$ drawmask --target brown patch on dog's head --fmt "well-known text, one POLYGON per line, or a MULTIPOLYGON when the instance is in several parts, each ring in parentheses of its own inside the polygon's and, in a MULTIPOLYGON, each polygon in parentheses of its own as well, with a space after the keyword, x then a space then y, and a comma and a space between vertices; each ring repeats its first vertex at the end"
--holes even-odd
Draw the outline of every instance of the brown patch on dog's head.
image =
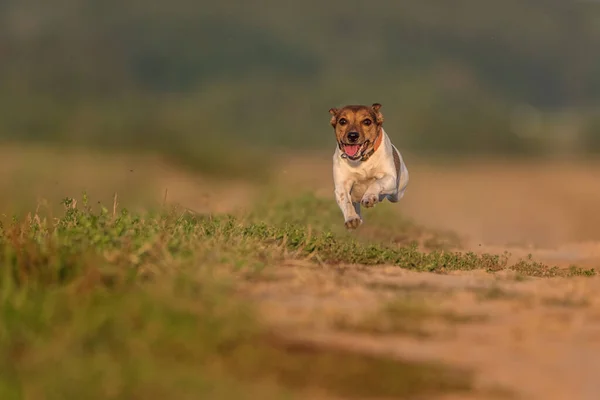
POLYGON ((340 148, 346 155, 350 159, 355 160, 360 158, 374 145, 375 141, 380 133, 384 119, 382 113, 380 112, 381 104, 375 102, 372 106, 356 105, 349 105, 340 109, 336 108, 332 108, 328 111, 331 115, 330 123, 334 129, 337 141, 340 148))

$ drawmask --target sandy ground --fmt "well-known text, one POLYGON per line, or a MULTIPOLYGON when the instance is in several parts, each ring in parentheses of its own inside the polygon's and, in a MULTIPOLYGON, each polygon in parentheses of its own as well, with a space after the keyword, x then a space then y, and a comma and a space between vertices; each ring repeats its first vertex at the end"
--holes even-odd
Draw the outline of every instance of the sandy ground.
POLYGON ((366 270, 355 266, 336 268, 317 268, 291 263, 267 282, 247 286, 247 292, 260 304, 266 321, 301 340, 374 354, 410 359, 438 361, 475 370, 477 394, 470 398, 497 398, 483 393, 502 391, 524 399, 597 399, 600 388, 598 373, 600 369, 600 300, 596 294, 600 288, 600 279, 595 278, 514 280, 509 276, 494 276, 480 271, 442 275, 409 272, 395 267, 379 267, 366 270), (403 332, 364 333, 341 329, 335 322, 341 319, 359 320, 376 314, 382 304, 400 296, 435 303, 435 309, 448 311, 465 318, 465 322, 439 322, 426 327, 427 337, 403 332))
MULTIPOLYGON (((315 267, 295 264, 283 269, 279 278, 247 289, 263 307, 265 319, 306 340, 368 352, 420 359, 432 359, 470 368, 476 372, 478 388, 497 394, 507 391, 519 399, 597 399, 600 395, 600 289, 600 278, 517 279, 509 274, 490 274, 483 271, 461 272, 444 275, 409 272, 394 267, 364 268, 360 266, 330 267, 315 267), (400 295, 433 301, 438 307, 460 314, 483 316, 483 321, 464 323, 442 323, 431 327, 432 336, 423 338, 391 333, 380 335, 341 332, 330 322, 342 315, 351 318, 374 314, 381 304, 400 295)), ((559 162, 535 163, 483 162, 443 165, 407 158, 411 181, 404 199, 395 206, 419 224, 458 232, 465 240, 464 250, 499 253, 509 251, 515 258, 532 254, 535 259, 560 266, 576 265, 600 269, 600 214, 596 208, 600 203, 600 164, 559 162)), ((329 159, 325 157, 287 159, 280 170, 280 184, 331 195, 332 187, 329 159)), ((479 399, 495 397, 479 392, 470 397, 479 399)), ((364 217, 368 225, 368 210, 364 217)))

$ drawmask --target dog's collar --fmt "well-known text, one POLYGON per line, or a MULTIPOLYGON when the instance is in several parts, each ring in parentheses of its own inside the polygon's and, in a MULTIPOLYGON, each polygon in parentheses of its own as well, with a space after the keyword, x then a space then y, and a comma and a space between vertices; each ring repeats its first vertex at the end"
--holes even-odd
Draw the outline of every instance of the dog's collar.
MULTIPOLYGON (((379 147, 381 145, 382 139, 382 128, 380 128, 380 129, 374 143, 373 147, 367 153, 363 154, 361 158, 356 160, 359 160, 363 162, 368 160, 375 152, 379 147)), ((348 157, 343 151, 340 157, 344 158, 348 158, 348 157)))
POLYGON ((381 127, 376 138, 373 146, 371 150, 370 150, 361 157, 361 161, 367 161, 377 150, 381 144, 383 135, 380 133, 382 133, 382 129, 381 127))

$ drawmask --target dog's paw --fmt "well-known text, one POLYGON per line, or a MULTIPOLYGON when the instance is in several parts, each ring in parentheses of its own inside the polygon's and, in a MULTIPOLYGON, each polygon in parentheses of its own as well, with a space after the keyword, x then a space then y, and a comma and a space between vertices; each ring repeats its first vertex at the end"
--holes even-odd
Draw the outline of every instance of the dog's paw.
POLYGON ((359 217, 352 217, 345 221, 345 227, 348 229, 355 229, 359 227, 362 223, 362 219, 359 217))
POLYGON ((369 208, 373 207, 378 201, 378 196, 374 194, 365 194, 361 201, 362 206, 369 208))

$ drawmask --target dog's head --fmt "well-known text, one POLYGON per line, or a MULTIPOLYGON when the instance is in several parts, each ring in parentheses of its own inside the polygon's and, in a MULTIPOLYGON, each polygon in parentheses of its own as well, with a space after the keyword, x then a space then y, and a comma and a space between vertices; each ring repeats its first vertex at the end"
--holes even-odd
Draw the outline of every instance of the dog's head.
POLYGON ((337 141, 340 148, 344 153, 346 157, 352 160, 358 160, 373 147, 378 136, 381 132, 383 121, 383 116, 380 110, 382 104, 376 103, 371 106, 357 105, 349 105, 342 108, 331 108, 329 111, 331 118, 330 123, 334 129, 337 141))

